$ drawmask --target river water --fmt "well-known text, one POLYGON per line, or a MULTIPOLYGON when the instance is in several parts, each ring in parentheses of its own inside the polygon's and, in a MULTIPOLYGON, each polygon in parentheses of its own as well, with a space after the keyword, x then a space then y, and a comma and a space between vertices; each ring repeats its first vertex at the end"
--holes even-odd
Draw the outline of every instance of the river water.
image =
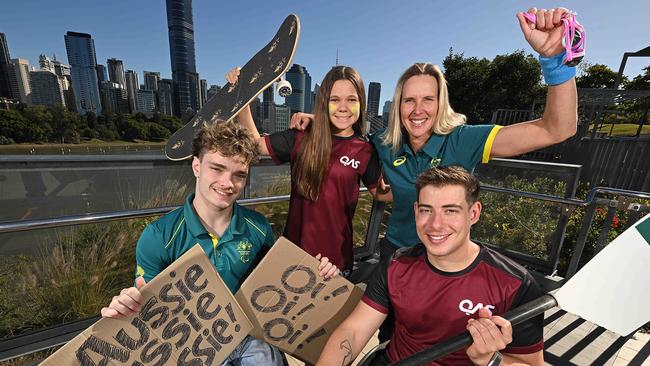
MULTIPOLYGON (((78 154, 40 156, 14 155, 0 155, 0 222, 16 221, 153 207, 181 205, 184 199, 195 188, 189 160, 173 162, 163 158, 161 150, 138 151, 126 154, 123 148, 118 154, 104 154, 105 156, 78 154)), ((262 164, 251 167, 249 183, 244 197, 252 197, 289 193, 288 165, 274 166, 267 160, 262 164)), ((33 232, 0 234, 0 255, 23 253, 51 230, 37 230, 33 232)))

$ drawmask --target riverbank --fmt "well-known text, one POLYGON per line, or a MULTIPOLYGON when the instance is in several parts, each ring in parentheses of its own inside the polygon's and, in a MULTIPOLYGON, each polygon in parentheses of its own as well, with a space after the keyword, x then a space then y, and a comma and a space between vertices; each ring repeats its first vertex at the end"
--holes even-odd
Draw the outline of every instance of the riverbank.
POLYGON ((73 154, 125 154, 132 153, 159 154, 164 154, 164 150, 165 142, 135 141, 112 141, 108 142, 95 139, 78 144, 56 144, 48 143, 44 144, 30 143, 26 143, 6 145, 0 145, 0 155, 49 155, 54 154, 58 155, 73 154))

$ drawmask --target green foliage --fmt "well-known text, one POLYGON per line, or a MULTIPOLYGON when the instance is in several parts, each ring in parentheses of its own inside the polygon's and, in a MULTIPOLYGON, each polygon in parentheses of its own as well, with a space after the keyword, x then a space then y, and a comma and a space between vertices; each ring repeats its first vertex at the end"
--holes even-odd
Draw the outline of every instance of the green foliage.
POLYGON ((62 235, 34 258, 21 257, 3 257, 10 264, 1 266, 7 270, 0 273, 0 287, 3 292, 0 296, 0 309, 4 315, 0 319, 0 338, 22 333, 29 329, 36 329, 98 314, 99 309, 109 303, 111 298, 122 288, 128 286, 133 278, 127 274, 133 272, 134 255, 134 244, 140 231, 134 229, 137 223, 119 222, 111 224, 82 226, 78 229, 62 235))
POLYGON ((121 114, 116 117, 115 123, 119 134, 123 139, 129 140, 133 140, 137 139, 144 140, 147 136, 147 132, 143 124, 134 119, 131 115, 121 114))
POLYGON ((184 126, 180 119, 174 116, 158 114, 157 113, 154 117, 153 121, 161 125, 166 128, 172 133, 173 133, 184 126))
POLYGON ((635 78, 628 82, 624 82, 625 89, 630 90, 650 90, 650 66, 647 66, 643 69, 644 73, 635 77, 635 78))
POLYGON ((151 122, 147 122, 143 124, 145 128, 147 140, 163 140, 169 138, 171 135, 170 131, 166 128, 158 124, 151 122))
MULTIPOLYGON (((0 339, 20 334, 30 330, 39 329, 99 314, 100 309, 108 304, 121 289, 132 285, 135 267, 135 244, 144 227, 154 219, 146 218, 93 225, 85 225, 59 230, 52 236, 44 235, 39 247, 33 247, 34 255, 0 256, 0 331, 0 339)), ((134 207, 160 207, 178 203, 186 195, 188 186, 178 179, 158 187, 160 193, 154 195, 155 199, 144 202, 133 202, 134 207)))
POLYGON ((61 106, 36 106, 22 105, 16 110, 0 110, 0 145, 28 142, 79 143, 81 138, 90 139, 100 139, 105 141, 124 140, 149 140, 158 141, 167 139, 174 132, 184 126, 177 117, 157 113, 149 120, 142 112, 135 115, 123 114, 107 114, 98 116, 91 112, 83 116, 69 111, 61 106))
POLYGON ((466 115, 471 123, 488 121, 491 117, 492 112, 500 108, 517 109, 529 109, 533 102, 542 96, 544 90, 541 84, 541 76, 539 63, 532 55, 527 55, 522 51, 517 51, 511 54, 499 55, 491 61, 485 58, 465 57, 463 53, 455 54, 451 48, 450 52, 443 62, 452 107, 457 111, 466 115))
POLYGON ((602 64, 584 64, 581 68, 581 75, 576 78, 576 84, 578 88, 612 88, 618 74, 607 66, 602 64))
MULTIPOLYGON (((543 260, 547 259, 551 245, 555 237, 560 211, 558 207, 535 200, 498 193, 486 192, 480 196, 483 207, 480 220, 472 229, 472 237, 482 242, 524 253, 543 260)), ((566 184, 546 177, 537 177, 531 180, 523 179, 513 175, 509 175, 498 185, 511 189, 563 197, 566 189, 566 184)))
POLYGON ((33 142, 31 141, 40 142, 45 141, 46 138, 45 133, 42 128, 31 122, 27 119, 19 112, 15 110, 0 110, 0 135, 13 140, 18 143, 23 142, 33 142))
MULTIPOLYGON (((272 228, 275 236, 277 238, 283 235, 284 227, 287 218, 289 202, 286 201, 269 204, 257 205, 252 208, 261 213, 265 216, 272 228)), ((285 195, 290 193, 290 176, 287 172, 286 174, 278 174, 271 179, 271 183, 267 185, 265 189, 256 196, 266 196, 285 195)))

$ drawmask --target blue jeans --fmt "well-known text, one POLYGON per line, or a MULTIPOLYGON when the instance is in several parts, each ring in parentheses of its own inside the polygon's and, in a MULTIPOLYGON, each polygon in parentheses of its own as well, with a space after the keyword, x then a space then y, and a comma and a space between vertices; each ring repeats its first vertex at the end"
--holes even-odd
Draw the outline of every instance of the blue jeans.
POLYGON ((222 364, 221 366, 260 366, 264 365, 279 366, 284 366, 284 359, 280 351, 275 347, 263 341, 257 339, 249 335, 239 344, 222 364))

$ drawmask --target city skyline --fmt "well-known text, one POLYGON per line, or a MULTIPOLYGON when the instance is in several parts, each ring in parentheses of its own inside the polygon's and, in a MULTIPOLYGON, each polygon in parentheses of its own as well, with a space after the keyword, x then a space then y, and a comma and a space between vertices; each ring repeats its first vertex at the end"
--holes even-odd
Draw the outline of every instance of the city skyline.
MULTIPOLYGON (((242 65, 263 45, 288 13, 297 13, 301 19, 301 37, 294 62, 307 68, 315 84, 319 82, 330 67, 335 64, 338 49, 339 63, 353 66, 359 70, 367 87, 370 82, 382 83, 381 105, 392 96, 395 82, 400 73, 414 61, 427 61, 440 64, 452 46, 455 53, 464 53, 466 57, 484 57, 488 58, 522 49, 527 53, 533 53, 521 35, 514 12, 526 10, 515 0, 486 5, 460 1, 452 5, 438 2, 413 2, 408 8, 395 0, 372 5, 335 2, 328 4, 300 4, 284 1, 268 4, 264 2, 250 2, 250 6, 194 1, 193 9, 196 50, 196 72, 210 84, 223 85, 225 73, 233 66, 242 65), (337 7, 347 11, 332 12, 337 7)), ((68 31, 90 33, 95 43, 98 63, 106 65, 106 60, 112 58, 123 60, 125 70, 134 70, 142 77, 145 70, 160 72, 162 78, 172 78, 165 1, 128 6, 130 12, 121 12, 119 21, 105 18, 124 5, 121 1, 93 4, 93 11, 83 10, 85 2, 76 0, 55 4, 43 1, 32 1, 19 7, 13 3, 4 6, 0 16, 1 32, 6 34, 11 58, 27 59, 35 67, 40 54, 53 55, 66 63, 63 36, 68 31)), ((596 5, 585 0, 571 2, 569 7, 579 13, 578 17, 588 30, 586 61, 593 63, 602 63, 617 71, 624 52, 636 52, 650 44, 644 37, 650 30, 643 18, 650 6, 640 1, 627 1, 623 7, 605 4, 596 5), (626 22, 626 33, 620 34, 620 22, 626 22)), ((650 59, 635 58, 627 61, 626 74, 631 77, 638 75, 643 67, 650 65, 650 59)), ((541 1, 538 6, 552 6, 553 2, 541 1)))

